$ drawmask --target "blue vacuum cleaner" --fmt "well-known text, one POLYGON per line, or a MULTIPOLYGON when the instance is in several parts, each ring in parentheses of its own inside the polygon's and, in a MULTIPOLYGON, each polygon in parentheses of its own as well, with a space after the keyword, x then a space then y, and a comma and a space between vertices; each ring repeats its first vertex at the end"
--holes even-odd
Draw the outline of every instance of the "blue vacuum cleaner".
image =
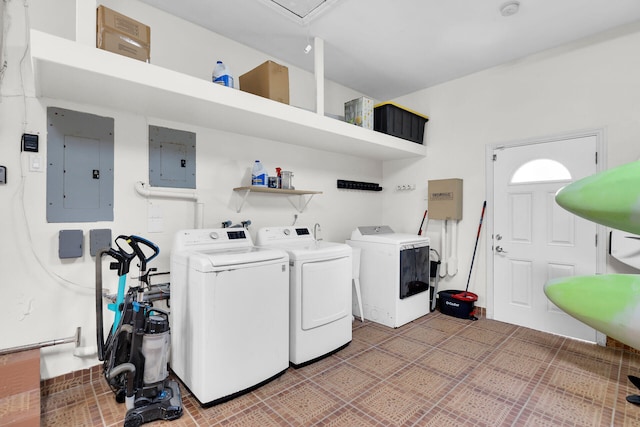
POLYGON ((100 250, 96 257, 96 314, 98 357, 103 363, 103 373, 108 384, 114 393, 117 402, 126 403, 127 411, 124 422, 124 427, 135 427, 145 423, 157 420, 173 420, 182 416, 183 410, 180 390, 177 382, 168 378, 168 360, 170 348, 170 337, 168 312, 153 307, 153 295, 158 295, 157 291, 150 288, 150 273, 156 269, 147 269, 147 263, 159 254, 159 248, 153 243, 138 236, 121 236, 114 239, 117 249, 107 248, 100 250), (102 258, 105 254, 116 260, 110 264, 110 269, 117 270, 119 278, 118 291, 114 303, 108 305, 109 309, 115 312, 114 322, 105 343, 103 329, 102 258), (126 278, 131 264, 136 258, 139 263, 140 273, 137 286, 130 286, 125 294, 126 278), (145 247, 148 255, 143 250, 141 246, 145 247))

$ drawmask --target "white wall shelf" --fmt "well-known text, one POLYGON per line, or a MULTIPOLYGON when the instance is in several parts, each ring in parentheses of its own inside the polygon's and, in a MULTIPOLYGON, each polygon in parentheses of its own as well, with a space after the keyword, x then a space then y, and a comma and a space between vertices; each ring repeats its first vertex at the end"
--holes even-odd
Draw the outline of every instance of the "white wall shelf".
POLYGON ((252 192, 257 193, 280 194, 288 196, 288 199, 292 206, 297 209, 299 213, 302 213, 315 194, 322 194, 322 191, 297 190, 283 189, 279 189, 257 186, 245 186, 232 189, 240 195, 241 200, 237 208, 237 212, 240 212, 248 196, 252 192), (297 204, 293 201, 291 196, 300 196, 297 204), (308 196, 305 201, 305 196, 308 196))
POLYGON ((69 101, 126 111, 146 116, 173 121, 332 152, 379 160, 426 157, 426 146, 356 126, 311 112, 237 90, 213 84, 208 81, 119 55, 31 29, 31 53, 35 79, 36 96, 69 101))

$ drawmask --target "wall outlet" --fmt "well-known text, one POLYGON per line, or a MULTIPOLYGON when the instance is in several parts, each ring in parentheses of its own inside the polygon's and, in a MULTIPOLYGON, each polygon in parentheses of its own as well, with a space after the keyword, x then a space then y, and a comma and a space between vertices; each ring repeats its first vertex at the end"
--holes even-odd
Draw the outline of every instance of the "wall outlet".
POLYGON ((404 184, 400 185, 397 185, 396 190, 400 191, 411 190, 415 190, 416 186, 415 184, 404 184))

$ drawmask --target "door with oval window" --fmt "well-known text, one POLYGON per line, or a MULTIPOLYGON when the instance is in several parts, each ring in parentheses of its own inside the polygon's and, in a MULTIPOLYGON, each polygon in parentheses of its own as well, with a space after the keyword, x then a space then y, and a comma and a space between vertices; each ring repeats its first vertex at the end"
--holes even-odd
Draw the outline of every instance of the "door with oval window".
POLYGON ((494 319, 538 330, 595 342, 596 338, 595 330, 564 313, 546 298, 543 287, 548 280, 565 276, 595 274, 597 254, 596 240, 597 230, 596 224, 578 217, 566 211, 555 203, 555 194, 561 188, 571 182, 596 173, 597 169, 596 160, 597 136, 592 135, 563 140, 494 149, 493 269, 494 273, 494 319))

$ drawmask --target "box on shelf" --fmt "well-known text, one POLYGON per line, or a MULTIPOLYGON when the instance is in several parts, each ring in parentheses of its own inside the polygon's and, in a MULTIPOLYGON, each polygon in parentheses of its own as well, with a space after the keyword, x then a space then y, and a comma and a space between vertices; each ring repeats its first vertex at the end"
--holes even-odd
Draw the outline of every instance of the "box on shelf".
POLYGON ((289 105, 289 81, 288 68, 269 60, 239 77, 240 90, 284 103, 289 105))
POLYGON ((150 62, 150 27, 101 5, 97 9, 97 24, 96 47, 105 50, 143 61, 150 62))
POLYGON ((374 130, 421 144, 423 144, 425 123, 428 121, 428 116, 423 115, 394 103, 388 102, 379 104, 374 107, 374 130))
POLYGON ((347 122, 364 128, 373 130, 374 126, 374 118, 373 111, 374 107, 373 100, 365 97, 361 97, 350 101, 345 102, 345 121, 347 122))

